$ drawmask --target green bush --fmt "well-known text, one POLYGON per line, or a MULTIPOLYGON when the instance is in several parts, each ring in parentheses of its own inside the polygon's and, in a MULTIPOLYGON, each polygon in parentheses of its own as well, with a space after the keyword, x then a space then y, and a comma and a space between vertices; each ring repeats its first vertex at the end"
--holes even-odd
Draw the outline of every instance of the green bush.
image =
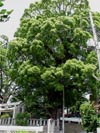
POLYGON ((24 126, 28 125, 27 121, 30 117, 30 114, 26 112, 22 113, 18 113, 16 116, 16 125, 19 125, 24 126))
POLYGON ((1 119, 9 118, 11 116, 7 113, 3 114, 0 116, 1 119))
POLYGON ((93 103, 85 102, 87 103, 82 104, 80 108, 81 115, 82 121, 82 125, 84 129, 88 132, 94 132, 95 133, 96 131, 96 129, 98 125, 98 120, 97 113, 93 105, 93 103))
MULTIPOLYGON (((16 131, 16 133, 31 133, 28 131, 16 131)), ((36 133, 34 132, 32 131, 32 133, 36 133)))

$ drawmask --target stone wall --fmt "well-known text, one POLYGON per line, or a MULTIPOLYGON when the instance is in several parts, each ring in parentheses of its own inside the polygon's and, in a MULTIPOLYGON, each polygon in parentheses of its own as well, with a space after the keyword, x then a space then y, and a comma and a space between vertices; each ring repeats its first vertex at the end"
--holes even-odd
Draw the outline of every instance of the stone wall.
POLYGON ((65 133, 81 133, 82 131, 82 129, 81 124, 77 123, 65 123, 65 133))

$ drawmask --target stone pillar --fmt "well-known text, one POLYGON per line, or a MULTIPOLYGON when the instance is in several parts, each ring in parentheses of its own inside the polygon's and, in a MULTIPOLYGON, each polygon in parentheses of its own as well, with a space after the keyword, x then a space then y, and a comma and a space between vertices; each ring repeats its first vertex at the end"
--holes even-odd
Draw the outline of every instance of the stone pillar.
POLYGON ((47 129, 47 133, 54 133, 55 121, 52 119, 48 119, 47 129))

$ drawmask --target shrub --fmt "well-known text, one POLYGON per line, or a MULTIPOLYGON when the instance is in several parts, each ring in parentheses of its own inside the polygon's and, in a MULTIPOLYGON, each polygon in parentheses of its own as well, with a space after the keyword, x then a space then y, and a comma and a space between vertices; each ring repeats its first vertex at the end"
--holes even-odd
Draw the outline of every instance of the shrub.
MULTIPOLYGON (((16 133, 31 133, 28 131, 16 131, 16 133)), ((34 132, 32 131, 32 133, 36 133, 34 132)))
POLYGON ((7 113, 6 113, 0 116, 1 119, 9 118, 11 116, 7 113))
POLYGON ((26 112, 22 113, 18 113, 16 116, 16 124, 19 125, 24 126, 28 125, 27 121, 30 117, 30 114, 26 112))
POLYGON ((97 122, 98 120, 97 113, 93 105, 93 103, 85 102, 87 103, 82 104, 80 108, 81 115, 82 121, 82 125, 84 129, 88 132, 94 132, 95 133, 96 131, 97 126, 98 126, 97 122))

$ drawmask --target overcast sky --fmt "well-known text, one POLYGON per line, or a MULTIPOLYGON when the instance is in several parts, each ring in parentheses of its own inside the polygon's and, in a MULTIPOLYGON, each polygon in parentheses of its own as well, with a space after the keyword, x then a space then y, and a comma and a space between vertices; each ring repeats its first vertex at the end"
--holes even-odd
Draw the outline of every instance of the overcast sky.
MULTIPOLYGON (((13 14, 12 12, 11 17, 9 21, 5 23, 0 23, 0 35, 2 34, 6 35, 11 39, 9 40, 13 39, 13 37, 14 33, 19 25, 20 21, 20 19, 23 13, 24 13, 24 9, 29 7, 29 4, 33 2, 37 1, 39 0, 5 0, 4 5, 5 5, 5 9, 6 8, 9 10, 14 9, 13 14)), ((100 11, 100 0, 90 0, 90 5, 92 10, 95 11, 100 11)))

